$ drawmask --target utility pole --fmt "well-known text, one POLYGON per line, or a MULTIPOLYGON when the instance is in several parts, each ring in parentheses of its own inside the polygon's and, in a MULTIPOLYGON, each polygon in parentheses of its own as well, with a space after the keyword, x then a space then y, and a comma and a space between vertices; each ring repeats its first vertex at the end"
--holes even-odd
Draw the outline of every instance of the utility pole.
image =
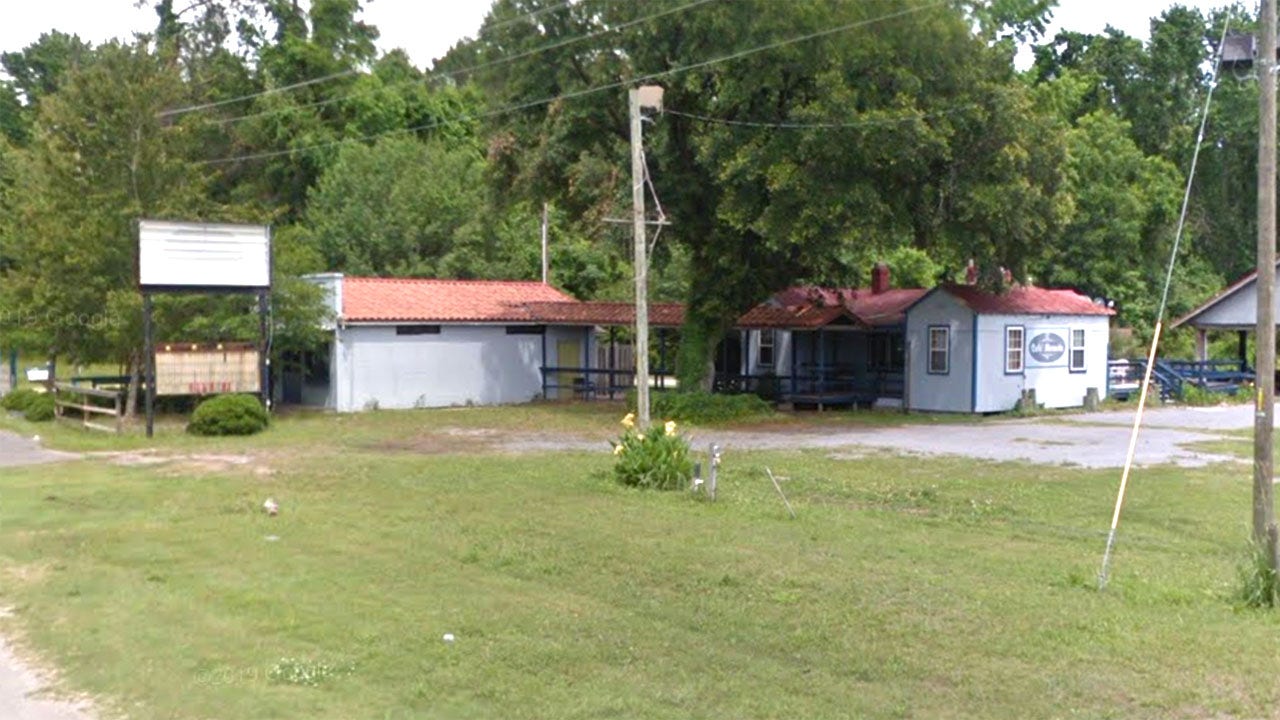
POLYGON ((1273 446, 1275 383, 1275 326, 1276 190, 1276 19, 1275 0, 1261 0, 1260 39, 1257 56, 1260 104, 1258 175, 1257 307, 1256 354, 1257 403, 1255 417, 1253 492, 1253 538, 1260 549, 1265 548, 1270 569, 1275 572, 1280 562, 1277 552, 1277 532, 1274 507, 1273 469, 1273 446))
POLYGON ((548 284, 549 276, 548 241, 548 203, 544 202, 542 211, 541 224, 541 277, 543 285, 548 284))
POLYGON ((643 150, 642 110, 646 108, 661 110, 663 89, 656 85, 629 89, 629 103, 633 204, 633 219, 635 280, 635 313, 636 317, 635 352, 637 395, 637 422, 641 432, 647 431, 650 421, 649 332, 647 290, 647 253, 645 201, 645 166, 643 150))

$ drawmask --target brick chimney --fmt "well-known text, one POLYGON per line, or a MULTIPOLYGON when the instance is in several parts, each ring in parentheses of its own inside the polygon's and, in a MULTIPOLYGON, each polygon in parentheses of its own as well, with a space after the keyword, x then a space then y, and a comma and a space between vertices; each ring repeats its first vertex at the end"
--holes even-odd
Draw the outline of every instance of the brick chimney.
POLYGON ((881 262, 873 266, 871 290, 873 295, 881 294, 890 289, 891 281, 891 276, 890 269, 885 263, 881 262))
POLYGON ((973 259, 970 258, 965 270, 965 284, 970 285, 974 285, 977 283, 978 275, 977 267, 973 259))

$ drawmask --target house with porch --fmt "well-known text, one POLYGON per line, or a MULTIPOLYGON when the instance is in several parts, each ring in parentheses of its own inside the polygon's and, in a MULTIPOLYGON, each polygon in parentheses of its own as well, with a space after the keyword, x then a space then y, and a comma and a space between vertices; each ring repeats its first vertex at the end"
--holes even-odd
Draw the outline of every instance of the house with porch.
POLYGON ((825 288, 809 286, 787 288, 742 316, 738 322, 741 361, 739 367, 747 390, 764 385, 776 386, 779 397, 800 406, 871 404, 901 406, 905 382, 905 311, 928 291, 920 288, 892 288, 889 268, 881 263, 873 269, 871 288, 825 288))

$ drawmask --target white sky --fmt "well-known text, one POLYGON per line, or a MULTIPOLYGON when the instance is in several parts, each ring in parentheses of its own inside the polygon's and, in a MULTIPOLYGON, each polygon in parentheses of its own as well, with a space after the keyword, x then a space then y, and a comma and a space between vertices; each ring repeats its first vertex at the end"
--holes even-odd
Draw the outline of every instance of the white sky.
MULTIPOLYGON (((55 29, 74 34, 95 44, 114 37, 129 37, 133 32, 154 30, 155 18, 151 0, 142 8, 136 8, 134 0, 0 0, 0 51, 19 50, 35 41, 44 32, 55 29)), ((477 31, 490 5, 490 0, 365 0, 363 19, 377 26, 381 32, 380 48, 404 48, 418 67, 426 67, 433 59, 442 56, 454 42, 477 31)), ((1170 0, 1060 0, 1049 35, 1062 28, 1086 32, 1099 32, 1109 23, 1133 36, 1146 39, 1150 19, 1175 3, 1170 0)), ((1183 0, 1181 4, 1207 9, 1231 4, 1228 0, 1183 0)))

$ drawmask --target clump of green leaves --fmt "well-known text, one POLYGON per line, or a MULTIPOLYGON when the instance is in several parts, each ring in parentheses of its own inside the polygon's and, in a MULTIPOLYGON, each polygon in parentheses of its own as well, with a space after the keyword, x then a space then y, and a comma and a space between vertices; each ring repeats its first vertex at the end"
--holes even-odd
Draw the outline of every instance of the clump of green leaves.
POLYGON ((54 399, 52 395, 39 392, 31 388, 21 388, 11 392, 0 398, 0 407, 7 410, 21 413, 29 422, 45 422, 53 420, 55 413, 54 399))
POLYGON ((48 422, 53 420, 55 416, 55 400, 52 394, 46 393, 38 394, 26 403, 24 414, 25 419, 31 422, 48 422))
POLYGON ((655 416, 673 418, 684 423, 707 424, 723 423, 753 417, 772 414, 774 410, 770 404, 755 394, 743 394, 731 395, 695 391, 691 392, 673 392, 655 393, 652 402, 652 411, 655 416))
POLYGON ((265 409, 256 397, 248 395, 228 394, 213 397, 201 403, 193 413, 187 429, 189 433, 205 436, 251 435, 266 429, 269 423, 269 418, 265 409))
POLYGON ((692 477, 693 466, 688 440, 677 432, 677 423, 673 421, 651 427, 648 431, 640 432, 634 425, 634 414, 629 413, 622 421, 625 430, 617 442, 613 443, 616 460, 614 468, 615 479, 622 484, 635 487, 663 490, 673 490, 688 487, 692 477))
POLYGON ((19 388, 0 397, 0 407, 6 410, 20 412, 25 412, 29 404, 37 399, 42 394, 30 388, 19 388))
POLYGON ((1182 385, 1180 396, 1180 400, 1185 404, 1195 406, 1205 406, 1214 405, 1221 401, 1223 397, 1222 395, 1201 387, 1193 383, 1187 382, 1182 385))
POLYGON ((1272 608, 1280 604, 1280 576, 1271 568, 1266 547, 1252 542, 1246 556, 1238 567, 1238 577, 1239 581, 1238 598, 1245 607, 1260 608, 1272 608))

